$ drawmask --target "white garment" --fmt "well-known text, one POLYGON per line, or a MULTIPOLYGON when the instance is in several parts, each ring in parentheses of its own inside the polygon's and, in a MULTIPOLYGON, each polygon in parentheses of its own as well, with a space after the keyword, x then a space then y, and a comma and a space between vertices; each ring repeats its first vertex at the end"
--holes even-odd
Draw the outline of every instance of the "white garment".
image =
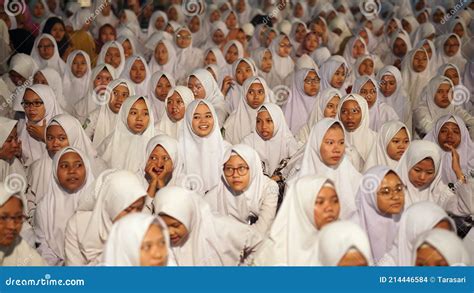
POLYGON ((337 266, 346 253, 347 253, 353 249, 355 249, 362 254, 369 266, 373 265, 369 240, 366 233, 356 224, 349 221, 337 221, 328 224, 322 228, 319 235, 318 244, 319 250, 318 257, 319 261, 322 266, 337 266))
POLYGON ((421 93, 423 89, 428 83, 431 79, 432 71, 431 67, 432 59, 430 60, 426 51, 423 47, 418 47, 407 53, 404 58, 402 62, 401 69, 401 73, 403 81, 403 85, 408 96, 410 100, 412 109, 416 108, 416 102, 421 93), (420 72, 416 72, 413 68, 413 60, 416 52, 420 51, 426 54, 428 60, 427 65, 424 71, 420 72))
MULTIPOLYGON (((96 62, 97 65, 101 64, 105 64, 105 57, 109 48, 118 48, 121 60, 121 61, 117 68, 114 68, 114 69, 116 76, 119 76, 122 72, 124 68, 125 64, 125 58, 123 46, 117 41, 107 41, 102 47, 96 62)), ((94 77, 91 78, 94 79, 94 77)))
POLYGON ((156 11, 154 11, 150 18, 147 32, 148 36, 149 37, 156 32, 161 31, 166 27, 166 23, 168 22, 168 18, 166 13, 162 11, 158 10, 156 11), (158 18, 162 18, 163 19, 164 27, 159 30, 156 26, 156 22, 158 18))
POLYGON ((174 45, 173 45, 171 41, 164 38, 162 38, 158 41, 156 41, 153 47, 153 53, 150 60, 148 64, 149 69, 151 73, 155 73, 158 71, 162 71, 170 73, 173 73, 175 69, 175 64, 177 60, 176 53, 176 49, 174 45), (154 53, 156 49, 156 48, 160 43, 164 45, 167 51, 168 55, 168 59, 165 64, 160 65, 156 59, 154 53))
POLYGON ((31 56, 35 61, 39 68, 51 67, 56 70, 59 74, 63 75, 66 69, 66 65, 59 54, 58 47, 56 41, 52 35, 48 34, 40 34, 35 40, 31 54, 31 56), (46 60, 41 57, 39 52, 38 47, 40 41, 45 38, 50 40, 54 47, 54 52, 51 58, 46 60))
MULTIPOLYGON (((155 71, 151 77, 148 84, 148 90, 147 94, 149 99, 150 104, 151 104, 154 116, 156 121, 158 121, 163 118, 166 111, 166 101, 161 101, 159 97, 157 97, 156 93, 156 89, 161 78, 167 79, 170 84, 171 88, 175 87, 176 86, 176 82, 172 75, 168 72, 164 71, 155 71)), ((170 90, 167 96, 172 92, 170 88, 170 90)))
POLYGON ((350 38, 345 47, 343 54, 344 59, 346 60, 352 70, 353 71, 357 70, 355 67, 356 59, 353 55, 353 51, 356 41, 361 41, 364 46, 364 51, 363 55, 368 55, 369 53, 367 46, 364 40, 361 36, 355 36, 350 38))
MULTIPOLYGON (((333 76, 337 70, 341 65, 345 70, 346 81, 350 73, 350 69, 346 60, 341 56, 337 55, 333 55, 322 64, 319 71, 319 75, 321 78, 320 92, 321 92, 330 87, 332 87, 331 82, 333 76)), ((345 84, 343 84, 341 88, 337 89, 344 93, 345 93, 345 84)))
POLYGON ((213 211, 221 215, 230 216, 245 224, 249 224, 249 216, 255 216, 259 219, 250 226, 263 235, 265 235, 270 228, 275 217, 279 190, 278 185, 271 179, 264 175, 260 159, 257 152, 247 145, 237 144, 227 151, 221 164, 222 167, 233 156, 240 156, 245 162, 249 168, 249 180, 248 185, 243 192, 235 192, 230 186, 222 170, 218 185, 207 193, 204 198, 208 203, 213 211))
MULTIPOLYGON (((179 48, 176 44, 176 56, 177 58, 174 69, 173 74, 177 81, 181 81, 185 80, 189 73, 200 67, 203 63, 203 51, 199 48, 193 46, 193 42, 192 39, 189 46, 185 48, 179 48)), ((176 30, 175 36, 175 44, 177 39, 177 35, 182 31, 188 31, 191 36, 192 34, 188 28, 185 26, 176 30)))
POLYGON ((273 62, 273 67, 276 73, 281 80, 283 80, 290 74, 294 71, 295 64, 294 63, 290 56, 285 57, 281 57, 279 54, 280 42, 286 38, 290 39, 285 35, 278 35, 272 42, 269 47, 272 54, 273 62))
POLYGON ((461 52, 463 44, 462 41, 457 34, 453 33, 445 34, 438 37, 435 41, 435 45, 438 49, 436 55, 437 64, 442 65, 448 63, 452 63, 456 65, 461 71, 464 71, 464 67, 467 62, 466 58, 463 57, 461 52), (459 48, 455 55, 450 57, 445 54, 444 45, 450 37, 455 37, 459 43, 459 48))
POLYGON ((66 109, 71 113, 71 109, 87 92, 88 87, 90 83, 91 75, 91 64, 89 55, 85 52, 81 50, 75 50, 70 53, 67 59, 66 66, 63 83, 64 94, 68 106, 66 109), (72 66, 74 59, 78 55, 83 55, 87 63, 86 68, 86 72, 81 78, 77 78, 72 72, 72 66))
POLYGON ((125 66, 120 76, 120 78, 124 78, 129 80, 133 85, 135 90, 136 95, 143 96, 145 96, 149 94, 149 82, 151 75, 151 73, 149 69, 146 60, 142 57, 137 55, 133 55, 128 58, 125 63, 125 66), (134 64, 137 60, 141 61, 145 69, 145 73, 144 80, 138 84, 133 81, 131 77, 131 71, 134 64))
POLYGON ((175 139, 179 139, 179 137, 183 132, 185 117, 178 121, 173 121, 170 119, 170 115, 167 109, 168 100, 173 94, 177 93, 182 99, 184 104, 185 110, 194 99, 194 95, 190 89, 184 86, 177 86, 172 88, 169 92, 167 97, 162 106, 164 112, 161 116, 161 120, 158 122, 157 127, 160 131, 175 139))
POLYGON ((229 217, 217 216, 212 214, 211 209, 205 200, 195 193, 186 189, 179 187, 165 187, 159 191, 155 197, 154 202, 156 209, 156 214, 161 215, 167 215, 173 217, 185 226, 189 233, 179 246, 173 246, 172 251, 178 266, 235 266, 241 263, 244 255, 248 255, 252 253, 261 241, 260 235, 256 233, 248 226, 241 223, 229 217))
POLYGON ((63 110, 66 110, 68 113, 70 109, 63 93, 62 77, 60 75, 57 71, 50 67, 46 67, 38 71, 39 72, 44 76, 46 80, 48 85, 53 89, 57 101, 63 110))
MULTIPOLYGON (((247 63, 251 70, 250 78, 258 75, 258 71, 256 66, 252 59, 248 58, 238 58, 232 65, 230 75, 233 80, 233 82, 225 97, 225 98, 229 112, 233 112, 237 109, 239 105, 241 100, 241 96, 246 94, 246 91, 244 94, 243 83, 241 86, 237 81, 237 72, 238 66, 242 63, 247 63)), ((268 90, 265 92, 269 92, 269 88, 268 90)))

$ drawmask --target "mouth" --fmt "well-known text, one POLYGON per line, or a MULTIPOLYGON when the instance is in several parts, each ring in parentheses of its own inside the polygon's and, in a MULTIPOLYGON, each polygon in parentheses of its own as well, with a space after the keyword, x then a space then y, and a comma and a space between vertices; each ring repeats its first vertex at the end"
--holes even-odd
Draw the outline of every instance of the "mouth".
POLYGON ((153 169, 152 171, 157 174, 159 175, 165 170, 161 167, 157 168, 153 168, 153 169))
POLYGON ((180 237, 178 236, 170 236, 170 241, 174 244, 175 244, 179 243, 180 237))
POLYGON ((135 124, 135 127, 133 128, 140 130, 144 128, 144 125, 142 124, 135 124))
POLYGON ((400 208, 401 207, 401 203, 394 203, 396 204, 392 204, 391 207, 392 208, 400 208))
POLYGON ((202 131, 207 131, 209 129, 209 125, 200 125, 199 124, 198 129, 202 131))
POLYGON ((337 219, 335 217, 331 215, 332 216, 329 216, 325 217, 325 220, 327 223, 335 221, 337 219))
POLYGON ((334 156, 330 158, 335 161, 339 161, 341 158, 341 156, 334 156))
POLYGON ((73 184, 71 183, 77 183, 79 180, 79 178, 75 177, 70 177, 66 179, 66 182, 73 184))

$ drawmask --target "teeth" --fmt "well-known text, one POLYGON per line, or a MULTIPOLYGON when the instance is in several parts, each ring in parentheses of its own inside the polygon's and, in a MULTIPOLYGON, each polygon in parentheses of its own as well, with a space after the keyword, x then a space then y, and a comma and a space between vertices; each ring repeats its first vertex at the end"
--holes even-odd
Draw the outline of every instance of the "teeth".
POLYGON ((197 128, 204 130, 206 130, 210 127, 206 125, 204 126, 200 126, 197 128))

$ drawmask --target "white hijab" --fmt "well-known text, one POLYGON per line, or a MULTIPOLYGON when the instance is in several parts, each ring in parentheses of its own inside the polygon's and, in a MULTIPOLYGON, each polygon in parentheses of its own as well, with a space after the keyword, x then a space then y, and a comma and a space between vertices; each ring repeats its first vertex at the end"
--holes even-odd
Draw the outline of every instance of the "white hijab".
POLYGON ((89 55, 85 52, 81 50, 74 50, 67 58, 65 75, 63 80, 64 96, 67 98, 67 102, 70 107, 73 107, 87 92, 88 87, 90 83, 91 75, 91 63, 89 55), (81 55, 85 58, 87 65, 86 73, 80 78, 77 78, 72 72, 72 66, 74 59, 77 55, 81 55))
POLYGON ((107 240, 115 218, 123 211, 139 199, 147 195, 147 193, 136 175, 127 170, 116 170, 108 172, 103 178, 102 185, 95 191, 97 194, 97 200, 93 209, 92 214, 83 237, 80 241, 81 250, 90 265, 96 263, 103 251, 104 245, 107 240))
MULTIPOLYGON (((149 102, 151 103, 154 116, 157 121, 165 116, 166 108, 166 101, 161 101, 156 95, 156 88, 159 82, 162 77, 166 78, 170 84, 173 89, 176 85, 176 82, 174 78, 170 73, 163 71, 155 71, 151 77, 148 84, 148 91, 147 96, 148 94, 149 102)), ((171 89, 168 93, 168 96, 172 94, 171 89)))
POLYGON ((208 35, 205 45, 204 43, 204 48, 209 48, 214 47, 219 45, 214 42, 213 37, 214 33, 219 30, 224 34, 224 37, 227 37, 229 31, 226 25, 223 21, 219 20, 213 22, 210 28, 210 32, 209 37, 208 35))
MULTIPOLYGON (((177 58, 173 74, 177 80, 181 80, 185 79, 188 74, 202 65, 203 57, 203 52, 198 48, 193 46, 193 41, 191 38, 191 42, 188 47, 184 48, 179 48, 176 44, 176 54, 177 58)), ((182 31, 188 31, 192 37, 192 32, 185 26, 184 26, 176 30, 175 35, 175 45, 177 40, 177 35, 182 31)))
POLYGON ((443 65, 441 64, 451 63, 455 64, 463 72, 467 60, 463 57, 461 52, 463 44, 462 41, 458 35, 454 33, 445 34, 440 36, 435 40, 435 44, 438 49, 436 53, 437 64, 443 65), (458 50, 455 55, 450 57, 445 54, 444 47, 445 42, 451 37, 455 37, 459 42, 459 46, 458 50))
POLYGON ((430 60, 426 51, 423 47, 417 47, 411 51, 406 54, 402 62, 401 69, 401 73, 403 80, 403 84, 409 98, 411 102, 412 110, 416 106, 416 102, 421 93, 423 89, 428 83, 431 78, 431 64, 432 59, 430 60), (428 61, 427 66, 424 71, 420 72, 415 72, 413 68, 413 59, 417 51, 425 52, 428 61))
POLYGON ((211 52, 213 53, 216 59, 216 63, 215 65, 219 68, 217 69, 222 70, 226 67, 227 63, 223 54, 219 47, 211 47, 205 51, 204 58, 211 52))
POLYGON ((409 128, 411 128, 411 121, 409 121, 411 116, 411 106, 410 99, 405 91, 402 76, 399 69, 391 65, 389 65, 382 68, 377 74, 377 81, 382 85, 382 78, 385 76, 390 75, 394 77, 396 81, 396 88, 395 92, 391 95, 387 97, 382 94, 379 97, 394 109, 400 118, 402 122, 406 123, 409 128))
POLYGON ((170 242, 168 230, 165 223, 158 217, 142 213, 132 213, 119 220, 113 225, 105 245, 103 255, 103 261, 105 266, 140 266, 140 255, 142 243, 151 225, 155 225, 159 227, 163 236, 168 251, 170 248, 170 242))
POLYGON ((178 246, 172 247, 172 251, 176 260, 178 266, 234 266, 238 265, 247 248, 251 247, 260 241, 259 236, 254 233, 249 226, 240 223, 228 217, 217 216, 212 213, 210 207, 207 202, 194 192, 180 187, 169 186, 159 190, 154 199, 154 203, 156 208, 156 213, 160 215, 164 214, 173 217, 184 225, 189 233, 186 239, 178 246))
MULTIPOLYGON (((5 181, 8 176, 12 174, 19 174, 26 178, 25 170, 22 164, 19 159, 15 157, 12 161, 8 161, 4 159, 0 159, 0 181, 5 181)), ((4 117, 0 116, 0 149, 4 145, 14 127, 17 125, 18 121, 14 120, 4 117)))
POLYGON ((188 176, 197 176, 202 181, 201 188, 196 192, 204 194, 218 184, 220 173, 220 163, 224 157, 225 149, 225 144, 221 134, 218 120, 214 108, 211 103, 206 100, 193 100, 186 109, 185 120, 185 124, 180 138, 178 147, 180 156, 182 155, 184 167, 183 171, 188 176), (192 125, 192 121, 195 111, 199 104, 204 104, 209 107, 211 113, 214 120, 214 126, 210 133, 207 137, 200 137, 195 134, 192 125))
POLYGON ((314 96, 310 96, 306 94, 304 90, 305 80, 306 76, 312 71, 314 72, 319 76, 318 72, 314 69, 304 68, 300 69, 294 74, 292 82, 291 91, 287 102, 283 108, 288 125, 293 133, 294 134, 298 133, 299 129, 306 123, 314 106, 316 102, 319 97, 319 92, 314 96))
POLYGON ((318 248, 318 239, 320 231, 317 228, 314 219, 314 206, 319 192, 326 183, 332 185, 330 180, 324 177, 314 175, 300 178, 289 186, 282 204, 270 230, 268 237, 263 243, 255 258, 255 264, 258 266, 310 266, 319 264, 316 258, 318 248))
POLYGON ((87 193, 92 192, 91 187, 94 180, 94 177, 89 159, 82 151, 77 148, 71 147, 67 147, 56 153, 53 159, 50 176, 54 178, 50 183, 47 192, 38 204, 36 214, 36 218, 38 229, 44 228, 43 234, 45 243, 60 259, 65 259, 64 245, 66 224, 71 216, 73 216, 78 206, 79 199, 87 193), (86 176, 84 184, 75 193, 69 193, 60 185, 57 173, 58 173, 60 159, 64 155, 71 152, 76 153, 80 156, 84 164, 86 171, 86 176))
POLYGON ((322 266, 337 266, 341 260, 350 250, 355 249, 364 256, 369 266, 373 265, 370 243, 366 233, 361 227, 356 224, 349 221, 337 221, 330 223, 323 227, 319 235, 318 244, 318 257, 319 261, 322 266))
POLYGON ((369 53, 367 46, 364 39, 360 36, 355 36, 350 38, 346 45, 344 50, 343 55, 344 58, 352 69, 353 71, 357 70, 355 67, 356 60, 357 59, 353 57, 353 48, 357 40, 361 41, 364 46, 364 51, 363 55, 368 55, 369 53))
POLYGON ((375 145, 374 143, 370 151, 369 156, 365 163, 364 170, 368 170, 370 168, 374 166, 381 165, 386 166, 392 169, 396 168, 399 162, 394 160, 387 154, 387 148, 392 139, 399 131, 403 129, 407 132, 409 141, 411 141, 411 137, 410 132, 405 124, 399 121, 395 120, 391 120, 383 124, 380 129, 376 136, 375 145))
POLYGON ((152 111, 150 111, 150 104, 147 98, 143 96, 131 96, 125 100, 118 114, 118 119, 114 130, 102 143, 99 148, 102 150, 102 158, 107 162, 110 167, 115 168, 129 170, 133 172, 137 172, 145 160, 142 156, 148 140, 155 136, 154 119, 152 111), (130 111, 136 101, 142 98, 145 102, 148 109, 149 117, 149 122, 146 128, 142 133, 136 134, 131 132, 128 126, 127 119, 130 111))
POLYGON ((117 41, 108 41, 102 47, 98 57, 97 60, 96 64, 105 64, 105 57, 109 48, 116 48, 119 50, 121 61, 118 67, 114 70, 117 76, 119 76, 122 72, 124 68, 125 64, 125 56, 123 46, 117 41))
POLYGON ((55 94, 56 99, 62 109, 67 111, 68 113, 71 109, 71 108, 67 102, 64 95, 63 96, 63 91, 62 78, 58 72, 52 68, 48 67, 47 67, 37 71, 40 72, 44 76, 48 84, 53 90, 55 94))
POLYGON ((432 78, 424 89, 419 100, 418 107, 426 107, 428 110, 429 117, 433 124, 442 116, 454 113, 455 109, 455 104, 451 103, 445 108, 440 108, 435 102, 435 96, 437 92, 439 87, 443 84, 447 84, 452 90, 453 86, 452 81, 447 77, 443 75, 439 75, 432 78))
POLYGON ((257 116, 259 112, 268 111, 268 112, 272 119, 274 127, 273 132, 273 137, 266 141, 262 139, 256 130, 256 123, 254 124, 252 132, 243 139, 242 143, 249 145, 258 152, 260 158, 265 165, 265 172, 271 176, 280 164, 281 160, 288 159, 298 151, 299 146, 286 123, 284 115, 280 107, 275 104, 269 103, 264 103, 258 110, 255 116, 257 116))
POLYGON ((377 191, 385 176, 390 172, 397 173, 388 167, 384 166, 375 166, 365 172, 356 195, 357 215, 352 219, 356 222, 365 230, 369 238, 373 258, 376 262, 382 258, 384 254, 390 250, 395 239, 403 209, 400 213, 395 215, 385 214, 379 210, 377 196, 377 191))
POLYGON ((277 74, 279 78, 283 80, 290 74, 294 71, 295 64, 294 63, 290 56, 285 57, 281 57, 278 53, 279 51, 280 43, 284 38, 288 38, 288 36, 282 34, 275 38, 270 45, 270 50, 272 54, 273 62, 273 68, 277 74))
POLYGON ((162 31, 166 26, 167 21, 168 23, 168 18, 166 13, 163 11, 158 10, 154 12, 153 13, 150 18, 147 33, 149 38, 153 33, 160 31, 162 31), (162 30, 158 30, 158 29, 155 24, 158 18, 163 18, 164 26, 162 30))
POLYGON ((307 128, 309 126, 308 133, 312 127, 319 121, 325 118, 324 113, 325 109, 332 98, 336 96, 340 99, 344 96, 341 91, 332 87, 328 87, 323 91, 320 94, 318 99, 309 115, 308 119, 307 128))
MULTIPOLYGON (((334 74, 342 64, 345 69, 346 82, 350 74, 350 69, 346 60, 341 56, 337 55, 333 55, 323 63, 319 71, 319 76, 321 77, 321 81, 320 92, 321 92, 328 88, 332 87, 331 82, 332 78, 334 74)), ((345 82, 342 87, 337 89, 344 93, 345 91, 345 82)))
POLYGON ((157 126, 159 130, 171 137, 175 139, 179 139, 179 137, 183 132, 185 117, 184 117, 179 121, 174 122, 169 118, 169 114, 166 108, 167 103, 169 98, 176 92, 182 99, 186 110, 190 103, 194 100, 194 96, 191 90, 184 86, 177 86, 172 88, 169 92, 165 101, 163 104, 163 110, 165 113, 161 115, 161 120, 159 121, 157 126))
POLYGON ((148 95, 149 86, 149 82, 151 75, 151 74, 146 61, 143 57, 137 55, 133 55, 128 58, 125 63, 125 66, 120 76, 120 78, 124 78, 129 80, 134 86, 136 94, 141 96, 146 95, 144 96, 148 95), (136 61, 139 60, 142 62, 145 69, 145 76, 144 80, 140 83, 138 84, 136 83, 131 79, 130 72, 132 68, 135 61, 136 61))
POLYGON ((350 161, 348 156, 345 153, 337 166, 327 166, 322 160, 320 151, 323 139, 330 127, 337 123, 343 128, 342 123, 335 119, 331 118, 324 118, 314 125, 305 148, 301 169, 298 174, 298 178, 309 175, 322 175, 327 177, 333 181, 339 194, 339 199, 341 203, 341 210, 340 219, 350 219, 356 211, 356 192, 362 175, 356 170, 350 161))
MULTIPOLYGON (((244 84, 240 85, 235 81, 232 86, 229 90, 225 97, 228 107, 231 112, 236 110, 241 100, 241 96, 246 94, 243 90, 243 85, 244 84)), ((232 78, 236 81, 237 77, 237 69, 240 63, 246 63, 250 66, 251 70, 251 77, 258 76, 258 71, 256 66, 252 59, 248 58, 238 58, 232 65, 230 74, 232 78)))
POLYGON ((176 53, 176 49, 174 45, 173 45, 171 41, 164 38, 161 38, 158 42, 157 40, 155 44, 153 47, 153 53, 150 60, 148 64, 149 69, 151 73, 155 73, 158 71, 162 71, 166 72, 173 73, 175 69, 175 65, 177 60, 176 53), (167 51, 168 55, 168 59, 166 63, 162 65, 158 64, 158 63, 154 55, 156 48, 161 42, 165 47, 167 51))
POLYGON ((225 139, 232 144, 237 144, 241 142, 243 138, 252 132, 255 127, 258 108, 254 109, 249 105, 246 96, 252 84, 260 83, 264 87, 265 97, 263 103, 268 103, 270 100, 270 91, 264 79, 258 76, 254 76, 247 79, 242 86, 243 89, 241 93, 237 108, 229 116, 224 124, 225 134, 225 139))
POLYGON ((35 40, 31 54, 31 56, 35 61, 39 68, 50 67, 56 70, 61 76, 65 71, 66 65, 59 54, 58 47, 56 41, 53 36, 44 33, 38 36, 35 40), (49 39, 52 43, 54 47, 54 51, 53 56, 49 59, 43 59, 40 55, 38 48, 39 42, 45 38, 49 39))
POLYGON ((93 143, 94 147, 98 147, 103 141, 106 137, 112 133, 115 128, 116 122, 118 117, 118 113, 115 113, 110 109, 109 102, 112 97, 113 90, 120 85, 127 87, 129 91, 129 97, 135 95, 135 91, 133 86, 131 82, 126 79, 116 79, 111 81, 107 87, 104 96, 104 100, 108 102, 101 105, 99 109, 99 113, 95 127, 93 139, 93 143))

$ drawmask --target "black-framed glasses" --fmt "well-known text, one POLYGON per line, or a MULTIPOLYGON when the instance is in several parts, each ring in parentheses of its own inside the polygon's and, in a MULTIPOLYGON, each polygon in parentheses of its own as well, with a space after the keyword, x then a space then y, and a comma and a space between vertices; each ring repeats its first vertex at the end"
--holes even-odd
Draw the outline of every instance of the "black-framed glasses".
POLYGON ((32 106, 35 108, 37 108, 44 104, 44 102, 42 101, 34 101, 32 102, 22 101, 21 104, 24 108, 28 108, 32 106))
POLYGON ((308 79, 310 78, 306 79, 303 81, 307 84, 315 84, 320 83, 320 79, 316 78, 308 79))
POLYGON ((249 167, 247 166, 240 166, 236 168, 235 168, 228 166, 224 166, 223 170, 225 176, 232 176, 236 173, 234 172, 237 171, 237 174, 241 176, 245 176, 248 172, 249 171, 249 167))

